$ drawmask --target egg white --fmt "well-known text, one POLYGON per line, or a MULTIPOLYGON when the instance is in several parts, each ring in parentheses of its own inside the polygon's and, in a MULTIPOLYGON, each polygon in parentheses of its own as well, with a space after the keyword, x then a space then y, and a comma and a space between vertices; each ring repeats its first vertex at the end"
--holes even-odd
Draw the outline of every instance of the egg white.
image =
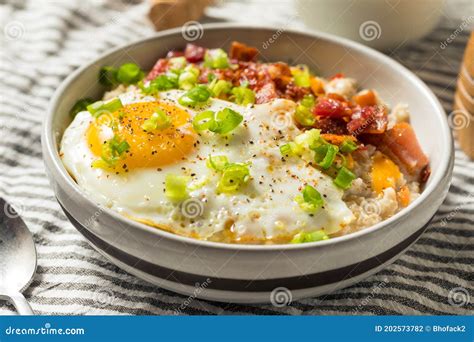
MULTIPOLYGON (((63 135, 60 151, 64 165, 80 186, 92 200, 127 216, 169 228, 179 234, 205 239, 228 228, 229 222, 233 223, 232 230, 237 238, 263 240, 304 231, 323 229, 329 234, 336 232, 353 220, 353 215, 342 199, 343 192, 333 185, 332 179, 298 158, 283 160, 279 151, 279 145, 291 140, 301 132, 294 124, 292 118, 295 108, 293 100, 277 99, 270 103, 244 107, 218 99, 212 99, 206 109, 217 111, 230 107, 244 116, 244 122, 227 136, 220 136, 211 132, 200 133, 199 143, 193 153, 183 162, 161 167, 161 172, 154 168, 135 169, 125 174, 118 175, 101 169, 91 168, 91 164, 96 158, 88 147, 86 132, 93 119, 87 110, 78 114, 63 135), (217 194, 216 187, 219 177, 206 166, 206 160, 209 155, 226 155, 230 162, 251 162, 250 171, 252 179, 235 194, 217 194), (170 203, 165 197, 164 188, 165 175, 169 174, 188 175, 191 179, 190 187, 195 189, 190 192, 191 201, 186 201, 180 205, 170 203), (304 184, 312 184, 325 198, 324 208, 313 215, 304 212, 294 200, 304 184), (190 215, 186 210, 194 210, 190 215), (187 204, 195 206, 186 208, 187 204)), ((124 104, 157 100, 153 97, 141 95, 138 90, 132 90, 119 95, 124 104)), ((160 100, 169 102, 188 111, 192 117, 196 114, 195 110, 181 107, 177 101, 184 91, 174 90, 160 93, 160 100)))

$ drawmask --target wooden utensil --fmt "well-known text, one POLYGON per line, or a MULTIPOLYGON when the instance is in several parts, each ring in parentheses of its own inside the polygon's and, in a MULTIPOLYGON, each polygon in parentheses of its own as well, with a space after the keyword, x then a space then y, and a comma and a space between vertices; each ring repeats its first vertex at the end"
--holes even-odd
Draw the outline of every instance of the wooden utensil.
POLYGON ((454 104, 454 110, 450 118, 451 125, 455 132, 455 134, 462 149, 471 159, 474 159, 474 31, 472 31, 464 54, 463 63, 458 78, 454 104))
POLYGON ((157 31, 181 26, 187 22, 197 20, 203 15, 205 8, 214 0, 150 0, 151 6, 149 14, 149 17, 153 23, 157 31))

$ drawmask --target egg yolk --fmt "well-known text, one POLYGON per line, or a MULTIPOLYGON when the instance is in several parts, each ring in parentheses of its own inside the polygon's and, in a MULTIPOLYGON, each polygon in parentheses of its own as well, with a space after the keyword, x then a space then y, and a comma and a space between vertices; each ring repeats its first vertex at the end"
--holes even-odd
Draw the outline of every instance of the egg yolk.
POLYGON ((89 127, 87 133, 87 139, 91 152, 99 158, 103 155, 103 147, 108 141, 103 139, 104 134, 100 133, 105 129, 112 130, 121 141, 126 141, 129 146, 128 150, 121 154, 118 162, 112 167, 115 171, 126 172, 132 169, 158 167, 172 164, 184 160, 193 151, 197 138, 189 123, 190 117, 189 113, 184 110, 165 102, 142 102, 126 105, 117 111, 109 115, 103 115, 94 120, 89 127), (158 108, 165 112, 171 120, 171 124, 167 128, 145 131, 141 126, 156 112, 158 108))
POLYGON ((376 193, 381 194, 383 190, 390 187, 395 188, 397 181, 401 176, 401 173, 397 165, 390 159, 381 153, 378 153, 373 158, 373 163, 371 172, 372 178, 372 187, 376 193))

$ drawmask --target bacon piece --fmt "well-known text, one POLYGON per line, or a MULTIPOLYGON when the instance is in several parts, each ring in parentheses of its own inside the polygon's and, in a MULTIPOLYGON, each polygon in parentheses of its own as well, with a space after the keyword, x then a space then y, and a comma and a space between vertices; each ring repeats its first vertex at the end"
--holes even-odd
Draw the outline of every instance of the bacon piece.
POLYGON ((200 46, 188 43, 185 48, 184 55, 187 61, 191 63, 196 63, 201 62, 204 58, 206 50, 205 48, 200 46))
POLYGON ((274 79, 282 78, 284 76, 292 77, 291 71, 289 66, 285 63, 281 62, 276 62, 278 63, 273 63, 269 64, 267 70, 271 78, 274 79))
POLYGON ((346 135, 348 134, 347 127, 346 128, 347 123, 342 119, 336 118, 326 118, 322 117, 317 119, 315 125, 314 123, 314 128, 320 129, 322 134, 329 134, 346 135))
POLYGON ((248 46, 242 43, 234 41, 235 42, 232 42, 229 54, 231 59, 235 59, 239 61, 255 61, 258 54, 258 50, 256 48, 248 46))
POLYGON ((259 104, 268 102, 278 97, 277 94, 274 83, 272 82, 266 84, 262 87, 256 92, 256 103, 259 104))
POLYGON ((429 160, 422 150, 420 146, 414 131, 410 124, 404 122, 394 124, 394 127, 386 131, 382 134, 367 134, 360 137, 365 142, 373 145, 387 155, 399 165, 405 173, 413 177, 417 180, 422 183, 426 182, 430 174, 429 160))
POLYGON ((165 72, 166 72, 168 65, 168 60, 162 58, 157 61, 150 72, 148 74, 145 79, 145 80, 149 81, 154 79, 159 75, 165 72))
POLYGON ((287 98, 297 101, 301 100, 306 95, 310 95, 311 91, 309 87, 303 87, 297 86, 292 82, 290 82, 286 87, 284 95, 287 98))
POLYGON ((351 115, 352 111, 348 103, 344 99, 343 97, 336 94, 329 94, 325 97, 320 99, 317 103, 313 109, 313 113, 318 116, 323 117, 336 118, 340 118, 345 117, 351 115))
POLYGON ((251 89, 252 88, 259 86, 259 72, 255 64, 256 63, 239 63, 239 68, 234 75, 233 80, 235 85, 242 84, 247 82, 251 89))
POLYGON ((352 134, 356 136, 365 133, 376 134, 380 134, 385 132, 388 123, 388 119, 385 107, 381 106, 365 106, 360 109, 356 109, 353 113, 351 117, 351 121, 347 125, 348 131, 352 134))
POLYGON ((280 62, 269 64, 266 70, 271 80, 275 82, 276 87, 283 92, 285 92, 286 88, 292 80, 292 76, 291 71, 289 67, 286 63, 280 62))

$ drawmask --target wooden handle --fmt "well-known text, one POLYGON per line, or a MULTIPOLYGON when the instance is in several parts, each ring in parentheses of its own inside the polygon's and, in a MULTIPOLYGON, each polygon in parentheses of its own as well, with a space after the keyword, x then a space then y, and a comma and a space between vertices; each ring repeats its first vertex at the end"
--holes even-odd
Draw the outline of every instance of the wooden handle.
POLYGON ((213 0, 150 0, 151 6, 149 16, 154 25, 156 30, 162 30, 174 27, 178 27, 181 26, 187 22, 197 20, 203 15, 205 9, 213 0))
POLYGON ((460 72, 458 78, 454 104, 454 110, 450 118, 450 122, 461 148, 471 159, 474 159, 474 31, 473 31, 467 44, 460 72))

